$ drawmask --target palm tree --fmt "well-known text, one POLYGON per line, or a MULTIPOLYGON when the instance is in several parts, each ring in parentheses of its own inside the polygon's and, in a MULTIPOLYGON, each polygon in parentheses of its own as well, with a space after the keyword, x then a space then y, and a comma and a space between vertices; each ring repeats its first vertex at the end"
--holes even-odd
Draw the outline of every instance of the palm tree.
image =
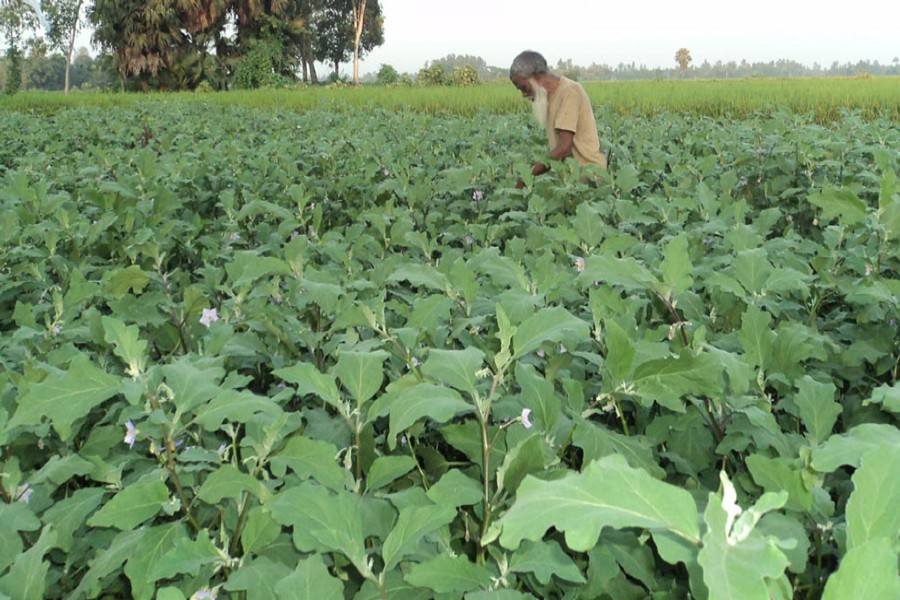
POLYGON ((690 52, 687 48, 680 48, 675 55, 675 60, 679 66, 683 76, 692 60, 690 52))

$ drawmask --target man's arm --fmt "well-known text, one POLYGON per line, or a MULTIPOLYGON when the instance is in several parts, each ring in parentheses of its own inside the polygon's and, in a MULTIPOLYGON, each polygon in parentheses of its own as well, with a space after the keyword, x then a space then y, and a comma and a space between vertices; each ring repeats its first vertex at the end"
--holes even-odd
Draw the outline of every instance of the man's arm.
MULTIPOLYGON (((549 156, 552 160, 561 161, 572 156, 574 137, 574 132, 566 130, 556 129, 558 141, 556 146, 551 151, 549 156)), ((535 163, 532 168, 532 175, 537 176, 549 171, 549 166, 542 163, 535 163)))

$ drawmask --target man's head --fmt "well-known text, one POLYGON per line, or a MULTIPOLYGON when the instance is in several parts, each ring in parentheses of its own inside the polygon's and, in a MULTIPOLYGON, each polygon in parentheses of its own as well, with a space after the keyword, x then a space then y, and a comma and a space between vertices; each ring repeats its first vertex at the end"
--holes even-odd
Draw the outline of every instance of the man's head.
POLYGON ((539 53, 532 51, 524 51, 515 58, 510 69, 510 79, 515 86, 532 104, 534 116, 542 126, 546 126, 549 102, 548 92, 544 84, 549 75, 546 59, 539 53))

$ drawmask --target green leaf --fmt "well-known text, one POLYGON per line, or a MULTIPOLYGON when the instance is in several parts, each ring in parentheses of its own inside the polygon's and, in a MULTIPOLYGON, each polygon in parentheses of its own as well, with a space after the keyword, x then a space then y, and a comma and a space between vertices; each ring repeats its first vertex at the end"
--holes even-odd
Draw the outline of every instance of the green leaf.
POLYGON ((340 393, 333 376, 321 373, 315 366, 309 363, 299 363, 294 366, 273 371, 273 375, 297 387, 297 393, 302 396, 307 395, 315 395, 339 411, 343 410, 340 393))
POLYGON ((445 423, 460 414, 465 414, 473 411, 473 406, 461 398, 460 394, 451 388, 425 383, 420 383, 400 394, 390 405, 388 446, 393 450, 396 446, 396 439, 399 434, 420 419, 426 417, 438 423, 445 423))
POLYGON ((884 384, 873 391, 872 396, 868 402, 882 404, 883 408, 887 411, 895 413, 900 413, 900 383, 896 383, 892 386, 884 384))
POLYGON ((612 285, 623 286, 626 290, 647 289, 654 289, 659 285, 659 281, 642 265, 633 258, 618 258, 603 254, 589 256, 586 260, 584 271, 578 276, 578 280, 583 287, 591 285, 595 282, 600 282, 612 285))
POLYGON ((263 506, 254 506, 248 513, 246 523, 241 533, 241 545, 245 555, 255 552, 264 548, 275 541, 282 532, 281 526, 274 520, 269 512, 263 506))
POLYGON ((485 355, 482 351, 474 347, 469 347, 463 350, 443 350, 433 349, 429 351, 428 359, 423 363, 421 369, 424 374, 458 390, 475 395, 476 372, 482 368, 485 355))
POLYGON ((284 448, 272 457, 271 464, 273 474, 277 477, 284 477, 287 467, 304 480, 312 478, 333 491, 340 491, 348 488, 352 483, 352 477, 350 473, 337 463, 338 451, 333 444, 319 440, 315 440, 299 435, 294 435, 289 440, 284 448))
POLYGON ((406 556, 415 552, 422 538, 441 527, 450 523, 456 517, 456 508, 452 506, 439 505, 429 506, 411 506, 403 508, 400 512, 396 523, 391 531, 385 539, 382 549, 382 555, 385 562, 385 571, 390 571, 406 556))
POLYGON ((100 582, 108 576, 118 570, 130 555, 134 548, 146 532, 145 528, 137 530, 123 531, 116 535, 107 548, 97 551, 95 560, 91 562, 89 570, 82 576, 78 586, 72 593, 70 597, 74 599, 85 595, 91 598, 99 596, 102 591, 100 582))
POLYGON ((630 466, 637 469, 642 469, 657 478, 662 479, 665 475, 665 470, 658 465, 648 441, 639 436, 626 436, 610 430, 596 423, 578 418, 572 437, 572 445, 582 449, 582 466, 606 456, 617 454, 625 458, 630 466))
POLYGON ((313 555, 306 559, 300 560, 296 568, 292 573, 275 584, 275 591, 279 600, 344 600, 343 583, 329 573, 321 555, 313 555))
POLYGON ((90 527, 113 527, 123 530, 131 530, 156 515, 169 498, 167 486, 160 479, 147 482, 131 484, 119 492, 86 522, 90 527))
POLYGON ((503 588, 495 590, 484 590, 465 593, 464 600, 533 600, 534 596, 510 589, 503 588))
POLYGON ((48 417, 62 440, 66 442, 71 438, 74 422, 85 416, 95 407, 117 394, 120 387, 120 379, 108 374, 92 365, 87 355, 79 355, 73 359, 67 372, 60 376, 51 376, 43 382, 33 386, 18 402, 18 408, 4 430, 8 432, 18 426, 39 424, 43 418, 48 417))
POLYGON ((372 491, 377 490, 387 485, 415 468, 417 462, 410 456, 382 456, 375 459, 369 468, 366 477, 366 491, 372 491))
POLYGON ((844 600, 854 598, 888 599, 900 597, 900 576, 897 565, 897 553, 890 540, 884 537, 878 537, 850 549, 842 559, 838 568, 828 579, 822 598, 826 600, 844 600))
POLYGON ((767 251, 763 248, 754 248, 740 251, 735 258, 730 272, 745 290, 751 294, 760 294, 763 290, 774 269, 768 258, 767 251))
POLYGON ((563 550, 557 542, 551 540, 539 542, 524 542, 519 549, 514 552, 509 563, 509 570, 514 573, 533 574, 541 584, 546 585, 550 583, 550 579, 554 575, 562 580, 583 584, 586 580, 575 563, 563 550))
POLYGON ((807 199, 812 204, 822 209, 822 219, 827 222, 837 218, 841 225, 851 225, 864 222, 867 214, 866 205, 857 195, 847 188, 836 188, 827 185, 820 193, 810 194, 807 199))
POLYGON ((478 481, 464 474, 459 469, 451 469, 441 477, 439 481, 430 487, 427 493, 428 497, 437 504, 455 507, 475 505, 483 501, 483 492, 478 481))
POLYGON ((203 566, 214 564, 217 560, 222 560, 223 556, 209 538, 209 533, 206 529, 199 531, 196 541, 184 536, 177 538, 170 549, 158 558, 153 568, 148 570, 148 581, 157 581, 161 579, 171 579, 180 574, 184 573, 196 577, 203 566))
POLYGON ((193 357, 187 356, 160 367, 167 384, 172 391, 173 402, 177 408, 186 414, 203 404, 216 397, 223 392, 219 385, 225 374, 225 370, 218 359, 197 359, 193 357))
POLYGON ((891 448, 900 448, 900 431, 896 426, 887 424, 865 423, 852 428, 848 433, 839 435, 833 435, 820 447, 813 449, 811 463, 813 468, 822 473, 829 473, 844 465, 859 467, 863 456, 871 450, 880 451, 891 448))
POLYGON ((199 499, 209 504, 217 504, 224 498, 228 498, 238 502, 244 492, 251 494, 264 502, 271 497, 271 493, 263 483, 229 463, 223 465, 208 475, 196 493, 199 499))
POLYGON ((133 265, 128 267, 114 272, 107 281, 105 288, 106 292, 116 298, 122 298, 130 289, 136 294, 140 294, 143 290, 151 281, 150 276, 137 265, 133 265))
POLYGON ((793 510, 804 511, 811 509, 813 500, 812 493, 806 485, 801 468, 797 465, 793 459, 785 458, 769 458, 760 454, 754 454, 746 458, 746 464, 755 482, 769 492, 786 491, 789 495, 788 507, 793 510))
POLYGON ((225 270, 235 289, 242 286, 246 286, 261 278, 274 275, 281 276, 289 276, 293 273, 286 261, 273 257, 260 257, 256 251, 239 251, 235 253, 233 261, 225 264, 225 270))
POLYGON ((648 405, 655 401, 665 407, 678 412, 684 412, 685 406, 682 398, 686 396, 698 396, 717 397, 721 395, 724 385, 722 376, 723 365, 710 354, 706 353, 695 355, 685 352, 676 358, 667 358, 643 362, 635 371, 633 381, 637 392, 648 405))
POLYGON ((415 586, 428 588, 439 594, 460 593, 476 590, 480 588, 487 589, 491 584, 491 573, 485 567, 471 562, 464 556, 454 556, 444 553, 426 562, 414 565, 406 576, 406 581, 415 586))
POLYGON ((821 383, 817 382, 807 375, 797 383, 798 392, 794 398, 807 431, 807 435, 815 445, 821 444, 830 435, 838 416, 842 413, 842 408, 834 399, 836 388, 832 383, 821 383))
MULTIPOLYGON (((86 517, 95 510, 101 503, 105 494, 104 490, 100 488, 83 488, 73 492, 71 496, 55 503, 42 515, 42 519, 47 525, 52 525, 57 534, 57 547, 66 552, 72 551, 75 533, 84 526, 86 517)), ((3 529, 0 525, 0 538, 3 538, 3 529)), ((0 560, 0 571, 3 567, 0 560)))
POLYGON ((670 240, 663 251, 664 258, 661 264, 663 280, 670 288, 673 295, 679 294, 687 290, 693 283, 692 271, 693 267, 688 251, 688 238, 684 233, 670 240))
POLYGON ((532 410, 534 414, 534 426, 547 433, 553 433, 560 416, 562 401, 555 391, 553 385, 540 375, 534 366, 519 361, 515 368, 515 379, 522 391, 522 400, 524 405, 532 410))
POLYGON ((515 549, 523 539, 538 541, 551 526, 564 533, 567 545, 575 551, 587 551, 596 544, 602 528, 607 526, 615 528, 636 527, 651 529, 668 529, 689 540, 699 542, 696 505, 688 492, 680 488, 658 481, 643 471, 629 467, 624 458, 614 455, 590 463, 581 474, 571 473, 553 481, 542 481, 529 476, 520 485, 515 502, 498 523, 501 528, 500 543, 504 548, 515 549))
POLYGON ((612 319, 604 320, 605 333, 604 340, 606 344, 606 366, 615 382, 624 382, 631 373, 635 355, 635 346, 625 329, 616 321, 612 319))
POLYGON ((497 479, 500 483, 497 491, 504 490, 513 495, 526 475, 539 472, 544 469, 549 461, 545 454, 552 454, 540 435, 531 435, 520 442, 507 452, 501 465, 497 471, 497 479))
POLYGON ((433 267, 426 265, 410 263, 406 263, 395 270, 386 280, 389 283, 394 283, 402 281, 407 281, 414 286, 423 287, 437 291, 444 292, 449 286, 449 282, 446 276, 438 271, 433 267))
POLYGON ((777 546, 775 540, 765 537, 758 532, 744 531, 744 535, 736 535, 731 526, 736 512, 741 511, 729 498, 721 499, 716 494, 709 494, 709 500, 704 514, 707 530, 703 537, 703 546, 698 556, 698 561, 703 570, 703 580, 709 590, 710 598, 739 598, 747 600, 770 600, 766 580, 780 578, 789 562, 777 546))
POLYGON ((519 325, 513 338, 514 356, 520 357, 539 348, 544 342, 562 342, 566 337, 587 338, 590 331, 590 325, 584 321, 575 317, 564 308, 560 307, 542 309, 519 325))
POLYGON ((419 329, 428 332, 432 332, 438 325, 448 323, 451 311, 454 305, 453 300, 445 295, 433 295, 425 298, 417 298, 414 304, 406 325, 407 327, 419 329))
POLYGON ((383 363, 389 356, 387 352, 381 351, 366 352, 342 351, 339 357, 335 368, 335 372, 342 385, 348 390, 359 406, 374 396, 381 387, 384 378, 383 363))
POLYGON ((42 531, 39 539, 27 550, 16 558, 7 575, 0 579, 0 590, 16 600, 43 600, 50 563, 43 561, 44 555, 56 545, 56 532, 46 526, 42 531))
POLYGON ((855 488, 847 503, 846 510, 847 532, 847 546, 848 550, 861 546, 876 538, 886 538, 893 544, 897 542, 900 529, 900 479, 897 475, 897 469, 900 464, 900 446, 886 446, 876 451, 871 451, 863 456, 861 465, 852 478, 855 488))
POLYGON ((363 531, 363 520, 359 497, 354 494, 347 492, 332 494, 324 487, 309 484, 289 488, 276 496, 267 506, 277 523, 294 527, 294 537, 299 549, 304 552, 324 551, 339 552, 343 554, 354 564, 361 573, 367 573, 366 553, 363 531))
POLYGON ((225 590, 234 592, 245 591, 247 600, 279 600, 279 595, 276 590, 277 584, 289 576, 291 572, 289 567, 279 562, 274 561, 266 557, 257 557, 241 566, 231 575, 223 586, 225 590))
POLYGON ((140 339, 140 329, 135 325, 127 326, 121 321, 109 316, 104 316, 101 320, 105 333, 104 339, 109 343, 114 345, 114 353, 122 359, 128 366, 128 375, 135 377, 143 373, 146 363, 146 350, 148 345, 146 341, 140 339))
POLYGON ((771 326, 771 315, 750 304, 743 313, 741 329, 738 335, 745 353, 745 358, 748 363, 764 369, 768 367, 771 357, 772 348, 776 335, 771 326))
POLYGON ((188 539, 182 523, 172 523, 148 529, 129 556, 124 571, 131 583, 132 597, 138 600, 148 600, 152 598, 155 589, 154 580, 149 579, 149 574, 154 568, 161 556, 172 549, 177 540, 188 539))
POLYGON ((256 395, 249 391, 223 390, 220 394, 198 410, 193 422, 198 423, 208 430, 213 431, 221 428, 223 423, 227 421, 246 423, 256 415, 262 413, 274 419, 280 416, 284 412, 272 399, 256 395))

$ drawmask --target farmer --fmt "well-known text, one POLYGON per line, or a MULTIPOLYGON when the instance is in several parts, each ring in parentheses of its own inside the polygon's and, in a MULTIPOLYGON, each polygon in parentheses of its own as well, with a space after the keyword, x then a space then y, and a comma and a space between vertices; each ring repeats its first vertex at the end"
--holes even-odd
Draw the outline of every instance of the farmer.
MULTIPOLYGON (((597 126, 589 98, 580 84, 564 77, 557 76, 549 71, 545 58, 535 51, 524 51, 515 58, 510 69, 510 79, 525 98, 531 101, 534 115, 546 131, 552 160, 561 161, 573 156, 581 166, 594 165, 604 170, 607 164, 606 157, 600 148, 597 126)), ((536 176, 548 171, 550 167, 542 163, 534 163, 531 173, 536 176)), ((521 188, 524 184, 520 179, 516 186, 521 188)))

